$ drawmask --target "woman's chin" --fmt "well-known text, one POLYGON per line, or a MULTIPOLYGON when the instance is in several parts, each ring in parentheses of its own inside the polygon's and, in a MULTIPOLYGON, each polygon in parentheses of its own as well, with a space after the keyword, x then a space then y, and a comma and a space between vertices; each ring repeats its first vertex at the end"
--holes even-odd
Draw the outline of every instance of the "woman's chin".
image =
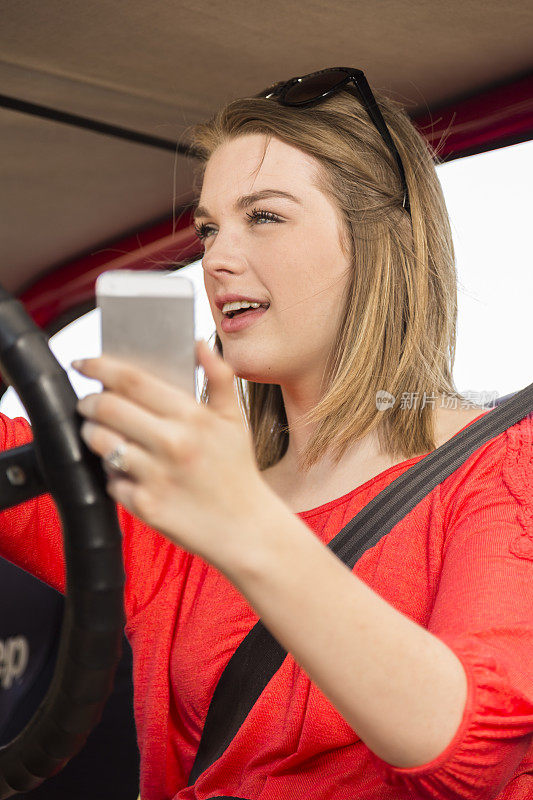
POLYGON ((272 376, 271 374, 266 373, 255 370, 244 370, 240 369, 234 371, 235 376, 241 379, 246 380, 253 383, 262 383, 266 384, 275 383, 279 383, 272 376))
POLYGON ((247 363, 243 360, 239 359, 231 359, 229 355, 224 359, 234 372, 235 376, 243 380, 256 383, 277 383, 272 373, 272 369, 267 367, 262 368, 261 364, 256 359, 254 364, 247 363))

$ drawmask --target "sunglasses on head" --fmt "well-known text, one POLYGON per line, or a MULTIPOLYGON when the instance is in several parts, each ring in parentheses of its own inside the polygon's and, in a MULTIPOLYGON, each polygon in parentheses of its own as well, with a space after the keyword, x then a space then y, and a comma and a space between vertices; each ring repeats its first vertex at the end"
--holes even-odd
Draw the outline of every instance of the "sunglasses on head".
POLYGON ((309 107, 317 104, 338 92, 344 90, 354 95, 363 104, 369 116, 397 163, 401 179, 404 197, 402 206, 410 213, 410 206, 407 185, 403 165, 399 154, 394 144, 388 128, 364 74, 361 70, 343 67, 325 69, 300 77, 295 77, 283 82, 277 82, 260 93, 255 97, 275 100, 282 105, 293 107, 309 107))

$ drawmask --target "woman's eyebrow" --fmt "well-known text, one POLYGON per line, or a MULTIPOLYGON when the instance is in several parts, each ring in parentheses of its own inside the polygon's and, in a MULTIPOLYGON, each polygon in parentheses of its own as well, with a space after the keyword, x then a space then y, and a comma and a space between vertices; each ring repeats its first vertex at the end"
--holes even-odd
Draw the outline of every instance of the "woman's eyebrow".
MULTIPOLYGON (((241 210, 255 203, 268 198, 275 197, 280 197, 291 200, 296 203, 300 204, 301 200, 292 194, 283 190, 271 189, 265 189, 254 193, 245 195, 238 198, 234 205, 234 210, 241 210)), ((201 217, 211 217, 211 215, 206 207, 202 206, 198 206, 194 213, 194 219, 201 217)))

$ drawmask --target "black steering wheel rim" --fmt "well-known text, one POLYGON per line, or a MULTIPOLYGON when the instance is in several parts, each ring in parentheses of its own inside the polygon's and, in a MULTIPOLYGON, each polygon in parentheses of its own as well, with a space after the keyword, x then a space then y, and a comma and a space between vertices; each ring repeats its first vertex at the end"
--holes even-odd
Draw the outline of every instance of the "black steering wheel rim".
MULTIPOLYGON (((112 687, 116 667, 120 657, 124 623, 122 541, 115 505, 105 490, 105 475, 100 460, 88 450, 80 436, 81 419, 76 410, 77 397, 64 370, 49 349, 46 335, 29 317, 21 304, 0 286, 0 369, 6 381, 16 389, 30 417, 34 439, 32 452, 43 481, 43 489, 22 496, 14 487, 11 506, 45 491, 51 494, 61 518, 65 553, 66 579, 65 609, 56 667, 49 689, 32 719, 12 741, 0 748, 0 800, 22 791, 29 791, 57 772, 80 750, 93 727, 97 724, 112 687)), ((28 462, 28 446, 5 452, 5 464, 19 449, 28 462)))

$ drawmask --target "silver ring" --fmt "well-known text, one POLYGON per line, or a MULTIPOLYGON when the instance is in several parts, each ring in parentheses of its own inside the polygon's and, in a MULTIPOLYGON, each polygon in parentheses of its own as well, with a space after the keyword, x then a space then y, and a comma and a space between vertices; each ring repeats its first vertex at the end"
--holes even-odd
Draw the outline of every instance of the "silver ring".
POLYGON ((114 471, 121 474, 128 474, 128 469, 127 462, 125 458, 126 443, 120 443, 115 449, 105 456, 104 461, 106 465, 114 471))

